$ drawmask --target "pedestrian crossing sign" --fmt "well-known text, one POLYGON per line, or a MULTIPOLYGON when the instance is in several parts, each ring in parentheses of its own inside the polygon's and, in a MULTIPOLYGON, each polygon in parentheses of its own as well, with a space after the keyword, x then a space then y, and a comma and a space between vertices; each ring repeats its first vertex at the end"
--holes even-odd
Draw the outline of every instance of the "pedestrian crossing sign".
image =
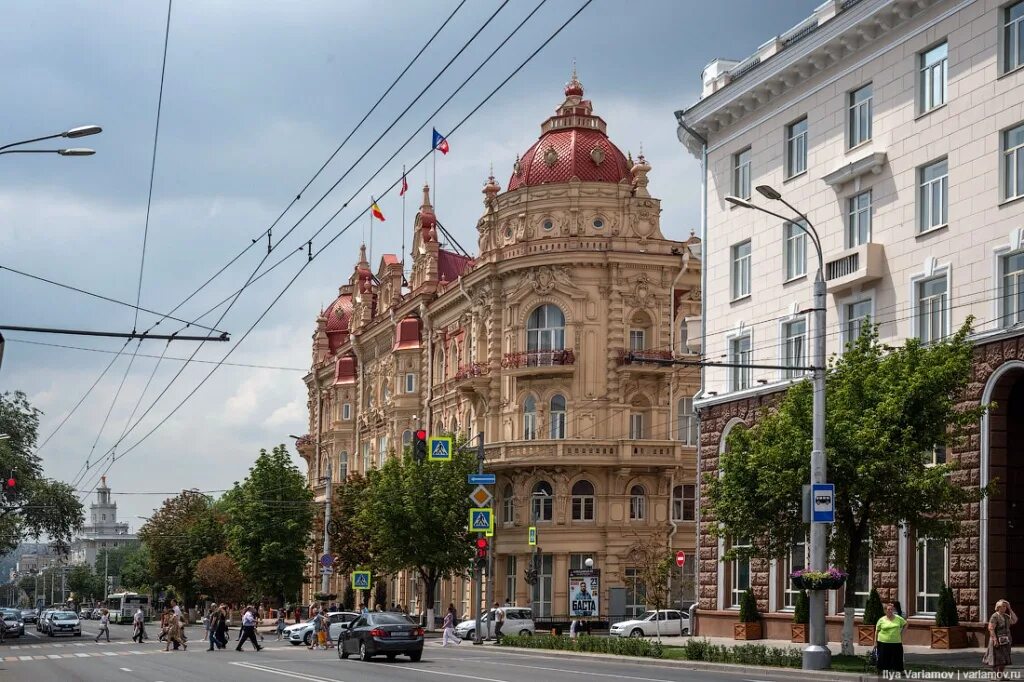
POLYGON ((528 528, 528 546, 536 546, 537 542, 537 529, 534 525, 528 528))
POLYGON ((493 508, 471 508, 469 512, 469 526, 470 532, 483 533, 493 533, 494 527, 493 508))
POLYGON ((449 462, 452 458, 452 451, 453 445, 451 437, 430 437, 428 440, 428 459, 431 461, 438 461, 449 462))
POLYGON ((353 571, 351 575, 352 585, 353 589, 358 590, 366 590, 370 589, 371 581, 371 571, 353 571))

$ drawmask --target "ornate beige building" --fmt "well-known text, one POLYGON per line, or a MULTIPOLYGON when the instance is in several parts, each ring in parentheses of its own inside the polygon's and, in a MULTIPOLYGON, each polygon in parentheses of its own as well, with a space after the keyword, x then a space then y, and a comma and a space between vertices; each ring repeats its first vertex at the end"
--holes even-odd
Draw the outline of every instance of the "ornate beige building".
MULTIPOLYGON (((491 176, 483 189, 485 210, 477 225, 479 254, 473 258, 444 249, 427 186, 413 226, 411 275, 406 283, 401 259, 385 254, 372 271, 362 248, 352 276, 317 319, 311 372, 307 376, 311 435, 300 440, 300 453, 308 461, 310 485, 323 496, 321 477, 330 460, 335 481, 379 465, 410 442, 413 428, 486 436, 486 470, 496 473, 495 598, 533 605, 536 615, 556 616, 568 613, 568 571, 591 557, 602 572, 601 593, 603 614, 609 587, 624 587, 629 612, 644 608, 632 585, 628 551, 638 540, 663 542, 673 550, 693 551, 696 424, 691 404, 699 379, 696 368, 626 361, 628 349, 650 359, 695 358, 700 320, 700 242, 666 240, 660 225, 660 202, 647 192, 649 165, 642 155, 629 159, 610 140, 575 74, 556 113, 542 124, 540 140, 515 161, 507 192, 491 176), (526 535, 533 514, 538 515, 540 580, 532 590, 523 577, 531 554, 526 535)), ((468 582, 440 586, 433 605, 454 601, 462 613, 470 612, 468 582)), ((390 585, 388 600, 425 610, 413 584, 397 577, 390 585)), ((332 591, 341 592, 344 584, 337 578, 332 591)))

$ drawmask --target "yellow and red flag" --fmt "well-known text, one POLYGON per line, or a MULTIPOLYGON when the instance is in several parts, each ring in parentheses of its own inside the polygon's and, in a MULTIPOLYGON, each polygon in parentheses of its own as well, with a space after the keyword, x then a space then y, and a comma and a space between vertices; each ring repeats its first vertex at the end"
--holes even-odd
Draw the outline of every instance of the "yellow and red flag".
POLYGON ((372 217, 382 222, 385 222, 385 217, 381 210, 375 201, 371 204, 371 213, 372 217))

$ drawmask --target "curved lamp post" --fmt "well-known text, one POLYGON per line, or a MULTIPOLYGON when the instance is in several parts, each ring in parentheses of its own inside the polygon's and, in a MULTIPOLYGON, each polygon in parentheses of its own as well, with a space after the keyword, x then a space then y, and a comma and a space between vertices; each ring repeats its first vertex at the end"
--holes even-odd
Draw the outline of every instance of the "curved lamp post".
POLYGON ((20 141, 0 146, 0 154, 25 153, 54 153, 63 156, 89 156, 95 153, 93 149, 83 148, 41 149, 32 149, 24 150, 11 148, 42 141, 59 138, 75 139, 96 134, 103 132, 99 125, 84 125, 75 127, 60 133, 20 141))

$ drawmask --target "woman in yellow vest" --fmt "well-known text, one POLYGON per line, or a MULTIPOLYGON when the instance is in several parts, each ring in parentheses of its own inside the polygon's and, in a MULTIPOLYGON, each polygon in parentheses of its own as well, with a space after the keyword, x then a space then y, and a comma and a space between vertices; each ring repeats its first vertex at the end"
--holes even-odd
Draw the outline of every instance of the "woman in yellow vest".
POLYGON ((887 670, 902 673, 904 672, 902 635, 907 626, 907 621, 901 616, 896 614, 894 604, 890 603, 885 606, 885 615, 880 618, 876 624, 875 639, 875 645, 877 656, 877 665, 879 672, 887 670))

